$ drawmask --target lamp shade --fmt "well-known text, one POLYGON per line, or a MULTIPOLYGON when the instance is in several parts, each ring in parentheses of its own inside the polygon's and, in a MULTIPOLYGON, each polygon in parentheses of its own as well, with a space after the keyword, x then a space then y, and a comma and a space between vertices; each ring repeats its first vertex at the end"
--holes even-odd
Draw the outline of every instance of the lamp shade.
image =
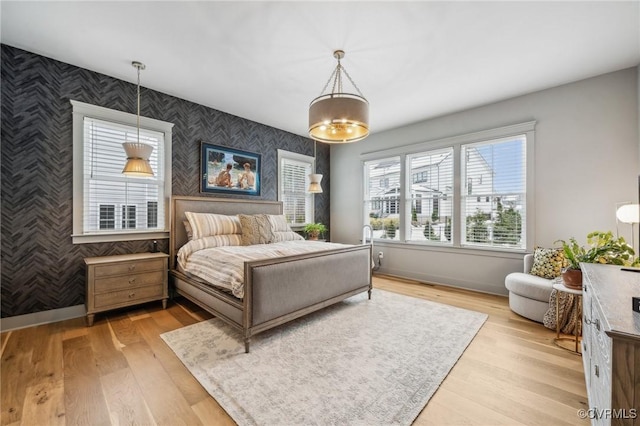
POLYGON ((143 143, 135 142, 126 142, 122 144, 127 156, 127 161, 123 170, 122 173, 129 176, 143 176, 141 177, 150 176, 148 177, 155 176, 148 160, 153 150, 152 146, 143 143))
POLYGON ((618 208, 616 212, 616 216, 619 221, 625 223, 633 224, 634 223, 640 223, 640 204, 626 204, 618 208))
POLYGON ((358 95, 342 93, 335 93, 318 97, 311 102, 309 110, 309 136, 315 140, 326 143, 347 143, 359 141, 367 137, 369 133, 369 105, 366 99, 358 95))
POLYGON ((321 174, 308 174, 310 182, 307 192, 312 193, 322 193, 323 191, 321 186, 321 182, 323 175, 321 174))

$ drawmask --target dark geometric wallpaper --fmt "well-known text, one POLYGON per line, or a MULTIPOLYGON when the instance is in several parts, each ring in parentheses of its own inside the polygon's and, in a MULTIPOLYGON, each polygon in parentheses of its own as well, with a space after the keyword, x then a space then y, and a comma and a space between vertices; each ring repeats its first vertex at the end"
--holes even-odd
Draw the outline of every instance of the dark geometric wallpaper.
MULTIPOLYGON (((83 257, 150 251, 152 241, 136 241, 94 244, 72 244, 72 108, 70 99, 126 112, 136 112, 136 85, 2 44, 1 54, 1 316, 6 317, 85 304, 85 273, 83 257)), ((313 156, 313 142, 309 139, 141 87, 141 115, 173 123, 172 154, 172 194, 199 196, 199 174, 200 140, 207 142, 262 154, 262 179, 261 196, 252 199, 277 200, 277 148, 313 156)), ((324 193, 315 195, 316 220, 329 225, 329 146, 317 144, 317 171, 325 176, 322 183, 324 193)), ((168 240, 160 240, 159 249, 168 253, 168 240)))

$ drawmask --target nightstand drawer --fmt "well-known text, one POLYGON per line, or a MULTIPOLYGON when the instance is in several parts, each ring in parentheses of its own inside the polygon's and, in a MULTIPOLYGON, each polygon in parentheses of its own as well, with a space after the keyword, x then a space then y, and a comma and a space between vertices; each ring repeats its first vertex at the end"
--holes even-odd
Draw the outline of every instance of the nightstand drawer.
POLYGON ((133 288, 128 290, 124 290, 94 295, 94 305, 96 309, 103 308, 111 306, 120 305, 136 304, 148 298, 157 298, 163 296, 163 284, 150 286, 133 288))
POLYGON ((94 289, 95 293, 102 293, 117 290, 151 285, 154 284, 162 284, 164 279, 165 272, 161 270, 158 271, 126 275, 127 276, 120 276, 96 279, 94 283, 94 289))
POLYGON ((95 277, 98 278, 110 276, 125 275, 165 269, 165 259, 153 259, 151 260, 139 260, 109 264, 101 265, 95 267, 95 277))

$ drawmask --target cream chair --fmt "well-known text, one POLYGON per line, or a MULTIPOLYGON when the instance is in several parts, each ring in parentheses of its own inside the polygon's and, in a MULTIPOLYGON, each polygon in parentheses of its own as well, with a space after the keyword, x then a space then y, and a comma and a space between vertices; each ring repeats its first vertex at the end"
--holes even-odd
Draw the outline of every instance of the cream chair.
POLYGON ((533 254, 526 254, 524 258, 524 265, 523 272, 518 272, 510 273, 505 279, 505 285, 509 292, 509 305, 511 310, 520 315, 531 320, 542 323, 545 314, 549 307, 549 301, 552 290, 552 280, 533 275, 529 273, 533 265, 533 254))

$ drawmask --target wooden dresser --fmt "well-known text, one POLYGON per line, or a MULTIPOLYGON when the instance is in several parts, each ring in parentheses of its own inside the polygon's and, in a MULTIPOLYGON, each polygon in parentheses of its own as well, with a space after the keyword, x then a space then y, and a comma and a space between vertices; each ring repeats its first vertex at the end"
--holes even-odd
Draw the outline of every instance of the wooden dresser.
POLYGON ((632 311, 632 296, 640 297, 640 273, 623 271, 620 266, 593 264, 582 264, 583 278, 583 330, 582 351, 589 405, 587 414, 593 425, 619 425, 640 426, 640 314, 632 311))
POLYGON ((164 253, 140 253, 134 254, 84 258, 87 269, 86 278, 86 298, 87 320, 88 325, 92 327, 95 313, 101 312, 156 300, 161 300, 165 309, 168 297, 168 255, 164 253))

